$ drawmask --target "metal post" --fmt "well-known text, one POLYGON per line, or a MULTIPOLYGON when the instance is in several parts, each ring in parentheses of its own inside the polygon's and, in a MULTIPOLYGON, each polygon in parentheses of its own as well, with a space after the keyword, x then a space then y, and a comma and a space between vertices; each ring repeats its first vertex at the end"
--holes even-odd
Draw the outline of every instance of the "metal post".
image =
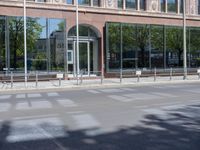
POLYGON ((138 75, 137 82, 140 82, 140 75, 138 75))
POLYGON ((27 39, 26 34, 26 29, 27 31, 26 26, 26 0, 24 0, 24 67, 25 75, 24 73, 25 77, 25 87, 27 87, 27 40, 26 37, 27 39))
POLYGON ((172 80, 173 71, 171 67, 170 70, 170 80, 172 80))
POLYGON ((200 80, 200 73, 198 73, 198 80, 200 80))
POLYGON ((78 0, 76 0, 76 48, 77 60, 76 64, 77 62, 76 66, 77 66, 76 70, 77 68, 77 77, 78 79, 79 71, 79 9, 78 11, 79 7, 78 4, 78 0))
POLYGON ((186 0, 183 0, 183 49, 184 47, 183 56, 184 70, 184 75, 183 79, 186 80, 187 78, 187 59, 186 44, 186 0))
POLYGON ((103 84, 103 72, 101 72, 101 84, 103 84))
POLYGON ((83 71, 81 71, 81 80, 80 84, 82 85, 83 81, 83 71))
POLYGON ((13 88, 13 72, 11 72, 11 88, 13 88))
POLYGON ((36 70, 36 87, 38 87, 38 72, 36 70))
POLYGON ((120 83, 122 83, 122 77, 123 79, 122 75, 123 77, 122 70, 122 69, 120 69, 120 83))
POLYGON ((156 68, 154 68, 154 83, 156 81, 157 73, 156 72, 156 68))

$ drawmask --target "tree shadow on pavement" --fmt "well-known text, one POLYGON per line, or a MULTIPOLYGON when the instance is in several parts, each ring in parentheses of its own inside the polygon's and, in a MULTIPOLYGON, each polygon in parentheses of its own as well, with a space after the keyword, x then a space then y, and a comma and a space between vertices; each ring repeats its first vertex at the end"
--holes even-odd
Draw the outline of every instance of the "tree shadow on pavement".
POLYGON ((199 150, 200 148, 200 105, 194 105, 174 110, 165 110, 166 115, 152 114, 146 115, 141 121, 140 125, 131 127, 124 127, 115 132, 109 133, 100 134, 100 135, 89 136, 86 134, 86 130, 72 131, 66 131, 66 135, 65 137, 36 140, 16 142, 7 142, 6 137, 10 134, 9 131, 10 126, 9 122, 5 122, 2 126, 0 132, 0 150, 199 150))

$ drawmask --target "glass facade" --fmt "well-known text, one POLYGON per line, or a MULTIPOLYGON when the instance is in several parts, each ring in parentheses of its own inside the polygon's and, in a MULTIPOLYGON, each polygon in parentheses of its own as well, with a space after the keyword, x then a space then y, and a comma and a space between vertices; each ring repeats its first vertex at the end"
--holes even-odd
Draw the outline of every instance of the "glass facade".
MULTIPOLYGON (((154 68, 154 67, 162 69, 165 68, 178 68, 183 67, 183 32, 182 27, 173 26, 138 24, 111 23, 110 23, 107 23, 106 26, 106 61, 107 71, 119 70, 122 66, 126 70, 133 70, 139 68, 145 70, 154 68)), ((200 28, 188 27, 187 30, 187 57, 189 67, 199 67, 200 63, 200 28)))
MULTIPOLYGON (((56 19, 36 18, 32 18, 28 17, 27 20, 27 67, 29 71, 33 70, 50 71, 60 70, 64 70, 64 66, 65 40, 65 19, 56 19)), ((8 70, 23 71, 24 65, 24 35, 23 17, 0 17, 0 65, 0 70, 3 70, 3 68, 8 68, 8 70)))

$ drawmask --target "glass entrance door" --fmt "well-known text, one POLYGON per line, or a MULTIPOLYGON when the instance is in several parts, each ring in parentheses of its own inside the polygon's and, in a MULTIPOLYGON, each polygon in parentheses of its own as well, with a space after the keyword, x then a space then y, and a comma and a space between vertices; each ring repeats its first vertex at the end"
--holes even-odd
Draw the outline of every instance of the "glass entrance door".
POLYGON ((90 62, 89 64, 90 60, 89 53, 90 53, 89 48, 89 43, 87 42, 80 42, 79 45, 79 66, 80 72, 81 72, 85 75, 89 75, 90 71, 90 62))
MULTIPOLYGON (((90 73, 90 47, 89 42, 85 41, 80 41, 79 44, 79 54, 78 59, 79 60, 75 59, 77 61, 73 63, 76 64, 78 63, 77 67, 78 65, 79 67, 79 73, 83 73, 83 75, 89 75, 90 73)), ((76 47, 76 40, 74 43, 74 47, 76 47)))

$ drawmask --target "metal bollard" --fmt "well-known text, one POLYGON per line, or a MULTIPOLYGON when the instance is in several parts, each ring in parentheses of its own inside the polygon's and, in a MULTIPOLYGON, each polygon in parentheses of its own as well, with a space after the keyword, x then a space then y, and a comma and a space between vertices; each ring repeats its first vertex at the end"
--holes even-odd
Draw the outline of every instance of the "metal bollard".
POLYGON ((140 75, 138 75, 137 80, 137 82, 140 82, 140 75))
POLYGON ((156 69, 155 67, 154 72, 154 83, 156 80, 157 74, 156 69))
POLYGON ((59 78, 59 86, 61 86, 61 78, 59 78))
POLYGON ((200 80, 200 72, 198 75, 198 79, 200 80))
POLYGON ((79 74, 77 73, 76 77, 77 75, 77 85, 79 85, 79 74))
POLYGON ((38 72, 36 72, 36 87, 38 87, 38 72))
POLYGON ((13 88, 13 72, 11 72, 11 88, 13 88))
POLYGON ((170 68, 170 80, 172 80, 172 76, 173 72, 172 68, 170 68))
POLYGON ((123 77, 122 73, 122 69, 120 69, 120 83, 122 83, 122 77, 123 79, 122 75, 123 77))
POLYGON ((103 84, 103 71, 101 74, 101 84, 103 84))
POLYGON ((83 80, 83 72, 81 72, 81 79, 80 83, 82 86, 83 80))

